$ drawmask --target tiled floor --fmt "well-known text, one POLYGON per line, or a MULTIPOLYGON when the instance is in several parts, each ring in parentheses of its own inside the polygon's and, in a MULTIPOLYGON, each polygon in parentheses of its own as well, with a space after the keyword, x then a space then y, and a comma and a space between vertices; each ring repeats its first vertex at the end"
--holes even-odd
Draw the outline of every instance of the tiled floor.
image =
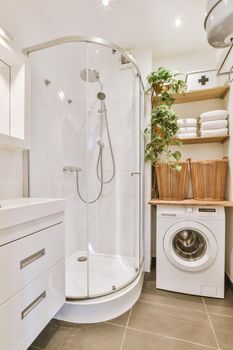
POLYGON ((30 348, 30 350, 40 349, 47 350, 140 350, 208 350, 212 349, 233 350, 233 294, 228 288, 225 300, 219 300, 192 296, 156 290, 155 279, 155 273, 146 274, 142 293, 140 299, 131 310, 116 319, 103 323, 88 325, 71 325, 57 322, 53 320, 49 324, 39 336, 30 348))

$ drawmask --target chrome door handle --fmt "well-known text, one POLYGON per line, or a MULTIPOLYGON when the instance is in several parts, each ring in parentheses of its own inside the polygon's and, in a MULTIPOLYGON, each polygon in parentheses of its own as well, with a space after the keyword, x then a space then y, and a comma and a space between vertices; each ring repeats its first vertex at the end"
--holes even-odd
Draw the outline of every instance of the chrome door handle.
POLYGON ((42 300, 46 298, 46 291, 45 291, 40 295, 30 304, 21 312, 21 319, 23 320, 36 306, 42 302, 42 300))
POLYGON ((131 171, 131 176, 137 175, 141 175, 141 171, 133 171, 132 173, 131 171))

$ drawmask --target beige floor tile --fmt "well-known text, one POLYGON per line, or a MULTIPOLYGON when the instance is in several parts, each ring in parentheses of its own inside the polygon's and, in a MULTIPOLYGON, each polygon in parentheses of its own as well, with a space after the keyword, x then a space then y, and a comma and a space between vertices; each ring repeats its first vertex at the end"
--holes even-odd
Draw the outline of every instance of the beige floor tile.
POLYGON ((232 350, 233 348, 233 318, 225 316, 213 315, 211 313, 210 317, 219 343, 222 350, 232 350))
POLYGON ((52 319, 53 320, 49 323, 56 325, 55 326, 67 328, 73 328, 77 329, 86 328, 93 327, 91 326, 98 324, 96 323, 92 323, 94 324, 89 323, 85 324, 73 323, 60 320, 52 319))
POLYGON ((79 328, 65 327, 60 327, 54 323, 50 323, 46 328, 40 335, 32 345, 40 349, 45 350, 109 350, 109 346, 111 346, 111 350, 119 350, 123 337, 125 329, 122 327, 106 324, 101 323, 86 327, 79 328))
POLYGON ((214 313, 224 315, 233 316, 233 295, 232 291, 228 288, 227 288, 225 296, 225 299, 219 299, 205 298, 205 302, 209 313, 214 313))
POLYGON ((128 329, 126 335, 124 342, 123 349, 121 350, 179 350, 210 350, 210 348, 205 346, 201 346, 176 340, 152 334, 149 334, 128 329))
POLYGON ((145 281, 143 287, 143 288, 140 299, 146 301, 162 304, 167 305, 173 305, 179 307, 184 308, 201 311, 205 312, 205 308, 201 297, 171 292, 156 289, 156 285, 155 282, 149 281, 145 281))
POLYGON ((152 266, 151 271, 150 273, 146 272, 144 276, 144 280, 147 281, 154 281, 155 283, 156 279, 156 270, 154 266, 153 268, 152 266))
POLYGON ((130 319, 129 327, 141 330, 152 332, 163 335, 177 338, 205 345, 216 347, 216 343, 208 317, 206 313, 170 307, 165 305, 161 305, 142 302, 139 301, 133 308, 130 319))
POLYGON ((112 324, 120 325, 122 326, 126 326, 128 319, 130 311, 130 310, 125 313, 116 318, 113 319, 109 321, 106 321, 112 324))

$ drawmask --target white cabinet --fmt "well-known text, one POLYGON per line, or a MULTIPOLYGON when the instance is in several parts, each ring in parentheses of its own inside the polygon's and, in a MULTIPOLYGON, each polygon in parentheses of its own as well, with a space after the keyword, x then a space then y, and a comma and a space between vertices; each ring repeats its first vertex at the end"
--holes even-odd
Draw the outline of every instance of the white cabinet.
POLYGON ((65 264, 64 209, 64 200, 46 200, 40 199, 34 200, 29 198, 17 200, 0 201, 0 206, 2 203, 2 210, 0 207, 0 218, 5 219, 0 226, 0 274, 1 278, 0 289, 0 349, 15 350, 26 350, 50 320, 59 310, 63 305, 65 301, 65 264), (17 210, 21 215, 21 222, 17 216, 17 210), (31 213, 31 220, 27 213, 31 213), (43 204, 45 208, 42 210, 43 204))
POLYGON ((18 52, 6 41, 0 37, 0 146, 3 147, 19 149, 29 149, 30 144, 29 139, 29 98, 30 100, 29 91, 29 68, 28 59, 22 53, 18 52))

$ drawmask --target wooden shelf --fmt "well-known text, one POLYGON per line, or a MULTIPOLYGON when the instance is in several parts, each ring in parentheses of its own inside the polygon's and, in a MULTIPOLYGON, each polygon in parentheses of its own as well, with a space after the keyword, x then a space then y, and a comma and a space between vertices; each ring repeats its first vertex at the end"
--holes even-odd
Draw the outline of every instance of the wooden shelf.
POLYGON ((188 138, 182 139, 178 139, 181 140, 183 144, 199 144, 214 143, 218 142, 223 143, 229 140, 230 136, 228 134, 227 136, 223 136, 205 137, 188 138))
POLYGON ((155 206, 160 204, 173 205, 187 205, 191 206, 195 205, 202 206, 214 206, 229 207, 233 207, 233 202, 231 201, 226 200, 222 201, 212 201, 196 200, 192 199, 178 200, 163 200, 159 199, 155 198, 157 199, 151 199, 148 203, 155 206))
POLYGON ((190 102, 200 101, 219 98, 223 99, 226 95, 229 89, 229 85, 225 85, 223 86, 217 87, 209 89, 198 90, 187 92, 182 95, 178 94, 171 95, 176 99, 175 104, 187 103, 190 102))

